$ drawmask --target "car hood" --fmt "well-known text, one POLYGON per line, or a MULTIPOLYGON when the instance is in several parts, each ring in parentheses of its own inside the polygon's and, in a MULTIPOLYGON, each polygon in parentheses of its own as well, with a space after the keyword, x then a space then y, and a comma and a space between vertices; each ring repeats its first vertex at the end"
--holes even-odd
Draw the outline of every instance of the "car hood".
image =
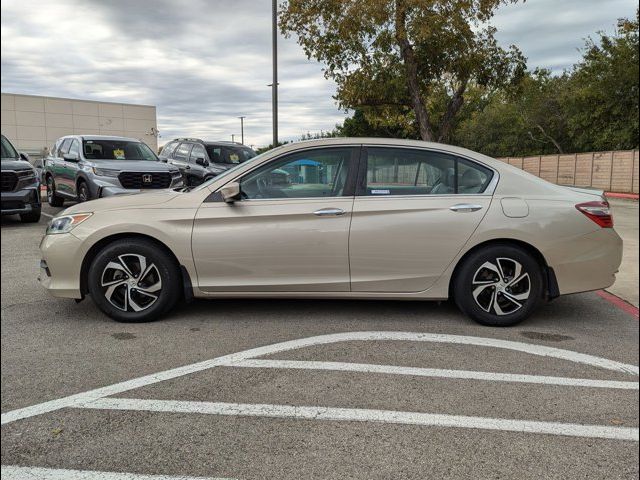
POLYGON ((26 161, 22 160, 1 160, 1 170, 26 170, 32 168, 30 163, 26 161))
POLYGON ((153 208, 168 202, 182 193, 171 189, 163 189, 165 190, 141 191, 140 193, 124 194, 99 199, 77 204, 66 209, 59 215, 64 215, 77 213, 96 212, 111 210, 145 208, 153 208))
POLYGON ((150 172, 162 172, 171 171, 173 172, 178 171, 177 167, 160 161, 148 161, 142 160, 138 161, 134 160, 129 161, 119 160, 90 160, 91 164, 98 168, 113 169, 123 171, 150 172))

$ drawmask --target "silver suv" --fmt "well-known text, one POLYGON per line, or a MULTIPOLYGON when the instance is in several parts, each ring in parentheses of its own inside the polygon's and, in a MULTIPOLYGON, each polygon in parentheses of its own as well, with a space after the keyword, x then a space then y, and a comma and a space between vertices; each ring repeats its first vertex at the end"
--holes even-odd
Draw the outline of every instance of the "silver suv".
POLYGON ((147 145, 137 139, 111 136, 70 135, 58 139, 50 155, 45 158, 43 175, 46 183, 48 204, 61 207, 66 199, 81 202, 93 199, 125 193, 137 192, 148 189, 163 189, 183 186, 183 177, 177 167, 163 163, 147 145))

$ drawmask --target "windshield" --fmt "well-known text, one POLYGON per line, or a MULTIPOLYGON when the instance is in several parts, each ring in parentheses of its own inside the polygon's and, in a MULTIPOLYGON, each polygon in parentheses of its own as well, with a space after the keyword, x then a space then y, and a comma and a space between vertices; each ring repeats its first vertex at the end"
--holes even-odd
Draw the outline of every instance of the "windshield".
POLYGON ((258 161, 265 155, 271 152, 264 152, 263 154, 257 155, 242 163, 240 163, 229 169, 217 175, 211 179, 192 189, 195 191, 197 191, 207 187, 213 182, 230 175, 234 173, 240 166, 244 166, 253 162, 258 161))
POLYGON ((84 157, 89 160, 139 160, 158 161, 158 157, 153 152, 147 145, 141 142, 122 140, 97 140, 83 140, 83 147, 84 157))
POLYGON ((1 159, 9 159, 14 160, 20 157, 19 156, 18 153, 6 137, 2 134, 1 141, 1 159))
POLYGON ((209 158, 215 163, 225 163, 238 164, 256 156, 256 154, 252 149, 245 147, 228 147, 216 145, 205 145, 209 158))

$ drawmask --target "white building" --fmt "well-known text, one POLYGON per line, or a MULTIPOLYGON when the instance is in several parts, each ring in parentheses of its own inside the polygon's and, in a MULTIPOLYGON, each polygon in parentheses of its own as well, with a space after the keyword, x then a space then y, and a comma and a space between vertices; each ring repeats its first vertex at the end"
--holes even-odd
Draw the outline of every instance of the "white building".
POLYGON ((76 134, 93 134, 123 136, 137 138, 148 144, 153 150, 157 152, 157 123, 155 106, 93 101, 6 93, 1 93, 1 132, 14 144, 17 149, 37 158, 42 156, 46 150, 51 148, 57 139, 65 135, 76 134))

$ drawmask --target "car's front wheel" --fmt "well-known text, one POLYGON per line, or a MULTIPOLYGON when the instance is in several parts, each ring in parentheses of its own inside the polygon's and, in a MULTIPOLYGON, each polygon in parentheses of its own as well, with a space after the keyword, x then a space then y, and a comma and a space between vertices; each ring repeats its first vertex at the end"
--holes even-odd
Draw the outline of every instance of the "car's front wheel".
POLYGON ((541 266, 535 258, 525 250, 515 245, 497 244, 485 247, 469 255, 457 271, 453 284, 453 295, 456 303, 463 312, 479 323, 490 326, 512 326, 522 321, 531 315, 542 299, 544 290, 544 283, 541 266))
POLYGON ((91 263, 88 273, 88 286, 91 297, 101 310, 116 321, 127 322, 143 322, 155 320, 174 307, 180 296, 180 271, 175 259, 162 248, 150 241, 142 239, 123 239, 111 243, 98 253, 91 263))
POLYGON ((91 194, 88 186, 85 181, 79 181, 77 188, 77 199, 78 203, 82 203, 91 200, 91 194))
POLYGON ((46 190, 47 200, 49 204, 54 207, 59 207, 63 206, 64 202, 64 198, 59 196, 56 192, 55 182, 51 176, 48 176, 46 182, 46 190))
POLYGON ((41 217, 41 207, 38 206, 28 213, 20 214, 20 216, 21 222, 26 223, 38 223, 41 217))

